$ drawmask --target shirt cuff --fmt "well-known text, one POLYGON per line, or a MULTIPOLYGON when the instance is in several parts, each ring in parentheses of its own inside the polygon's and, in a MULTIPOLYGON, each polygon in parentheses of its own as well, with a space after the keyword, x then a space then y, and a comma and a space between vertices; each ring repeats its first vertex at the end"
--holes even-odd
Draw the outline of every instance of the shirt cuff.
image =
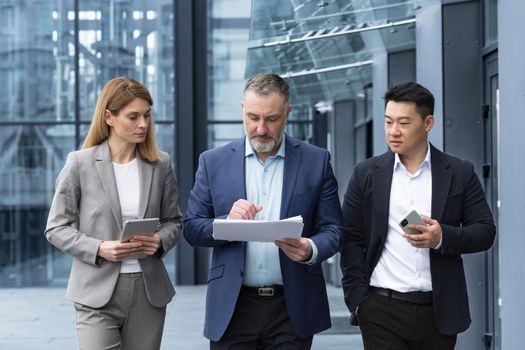
POLYGON ((438 245, 433 249, 438 250, 441 248, 442 242, 442 237, 443 239, 442 233, 440 239, 440 240, 438 244, 438 245))
POLYGON ((318 253, 318 249, 315 243, 309 238, 305 238, 310 242, 312 249, 312 254, 311 258, 307 261, 302 262, 303 264, 312 265, 316 263, 317 261, 318 253))

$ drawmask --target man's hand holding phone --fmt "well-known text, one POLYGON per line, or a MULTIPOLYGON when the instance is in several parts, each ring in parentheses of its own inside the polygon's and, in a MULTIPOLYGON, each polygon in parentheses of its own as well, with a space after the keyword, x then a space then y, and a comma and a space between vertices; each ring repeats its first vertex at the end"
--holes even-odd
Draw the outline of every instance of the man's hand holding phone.
POLYGON ((400 221, 400 225, 404 232, 403 237, 413 246, 417 248, 436 248, 441 244, 442 232, 441 227, 438 221, 425 216, 420 216, 414 209, 400 221))

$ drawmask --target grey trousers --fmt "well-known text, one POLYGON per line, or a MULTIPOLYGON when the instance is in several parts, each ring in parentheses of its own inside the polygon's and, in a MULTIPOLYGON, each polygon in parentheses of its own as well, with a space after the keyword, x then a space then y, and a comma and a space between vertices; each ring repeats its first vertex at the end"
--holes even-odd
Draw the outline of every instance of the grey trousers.
POLYGON ((151 305, 147 299, 142 274, 137 272, 120 274, 113 294, 109 302, 101 308, 92 308, 75 302, 76 316, 76 325, 77 339, 80 350, 142 350, 146 349, 153 350, 160 348, 166 311, 166 307, 158 308, 151 305))

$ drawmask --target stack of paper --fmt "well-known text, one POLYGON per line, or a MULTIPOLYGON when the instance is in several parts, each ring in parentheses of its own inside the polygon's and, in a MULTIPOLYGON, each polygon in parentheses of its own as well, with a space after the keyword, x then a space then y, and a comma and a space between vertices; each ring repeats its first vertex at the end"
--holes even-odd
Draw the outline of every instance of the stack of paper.
POLYGON ((303 226, 303 220, 302 216, 297 216, 277 221, 249 220, 227 219, 215 219, 213 223, 213 235, 214 239, 234 241, 246 241, 269 242, 284 238, 293 238, 297 239, 301 237, 303 226))

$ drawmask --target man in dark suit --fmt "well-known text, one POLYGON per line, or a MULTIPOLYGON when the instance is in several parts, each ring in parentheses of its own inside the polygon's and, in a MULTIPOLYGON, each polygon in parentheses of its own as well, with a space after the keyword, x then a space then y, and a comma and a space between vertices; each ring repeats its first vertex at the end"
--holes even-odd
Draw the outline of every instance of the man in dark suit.
POLYGON ((195 184, 190 196, 184 223, 184 236, 191 245, 214 247, 208 282, 204 336, 210 338, 210 349, 285 349, 289 350, 310 349, 314 334, 331 327, 325 283, 320 263, 339 251, 342 228, 341 211, 337 191, 337 184, 332 171, 329 154, 326 150, 304 143, 285 135, 284 130, 290 109, 288 84, 280 77, 273 74, 259 74, 249 79, 245 87, 242 105, 246 137, 215 149, 204 152, 200 158, 195 184), (304 225, 301 239, 284 239, 269 243, 214 240, 212 223, 214 219, 277 220, 298 215, 303 215, 304 225))
POLYGON ((390 151, 362 162, 355 169, 344 198, 343 209, 344 228, 341 255, 342 279, 346 303, 352 314, 351 323, 360 327, 366 350, 404 349, 445 350, 454 348, 458 334, 468 328, 470 319, 466 285, 461 254, 482 251, 491 248, 495 235, 495 225, 482 188, 471 163, 442 153, 428 142, 428 134, 434 123, 434 97, 427 89, 416 83, 411 82, 394 87, 385 94, 385 134, 390 151), (426 225, 408 224, 406 228, 418 230, 416 234, 406 234, 399 223, 410 210, 416 210, 426 225))

